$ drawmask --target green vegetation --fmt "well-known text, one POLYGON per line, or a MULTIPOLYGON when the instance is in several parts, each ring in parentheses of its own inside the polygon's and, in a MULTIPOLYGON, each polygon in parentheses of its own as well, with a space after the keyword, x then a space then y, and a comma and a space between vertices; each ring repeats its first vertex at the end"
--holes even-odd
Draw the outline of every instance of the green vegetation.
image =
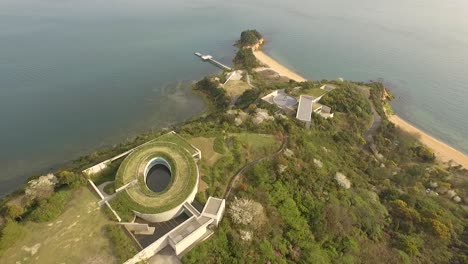
POLYGON ((256 89, 252 89, 246 91, 240 96, 236 102, 236 106, 240 108, 245 108, 257 101, 258 98, 260 93, 260 90, 256 89))
POLYGON ((295 91, 293 90, 294 86, 291 86, 287 88, 288 92, 292 94, 293 95, 298 96, 302 94, 311 95, 309 96, 318 97, 323 95, 327 92, 326 91, 319 88, 323 85, 319 82, 308 81, 300 83, 296 85, 302 88, 302 89, 295 91))
POLYGON ((251 89, 250 88, 250 87, 246 82, 239 80, 231 80, 225 84, 223 88, 231 98, 239 96, 247 90, 251 89))
POLYGON ((253 68, 260 66, 259 65, 255 56, 253 53, 252 49, 241 49, 243 48, 239 49, 234 58, 234 63, 237 67, 245 69, 250 72, 253 68))
POLYGON ((25 233, 24 227, 20 224, 15 221, 9 220, 3 226, 1 231, 0 248, 0 258, 8 248, 17 241, 22 239, 25 233))
MULTIPOLYGON (((383 156, 381 161, 363 148, 364 143, 363 136, 371 118, 371 102, 381 109, 386 102, 383 98, 384 87, 377 83, 331 82, 338 88, 325 95, 321 103, 331 106, 335 113, 335 118, 326 120, 314 116, 314 123, 311 129, 306 129, 292 118, 265 122, 256 126, 247 121, 238 126, 233 126, 231 117, 226 114, 216 114, 204 119, 203 123, 182 126, 180 130, 196 135, 202 133, 213 134, 222 129, 228 152, 212 167, 203 167, 205 180, 209 187, 201 197, 221 194, 227 180, 225 176, 229 170, 233 171, 232 159, 242 161, 253 160, 272 152, 274 148, 261 150, 267 143, 260 138, 260 133, 276 134, 285 133, 289 135, 288 149, 291 153, 254 165, 235 185, 231 199, 235 196, 260 202, 267 212, 267 223, 255 228, 234 223, 228 209, 233 200, 227 202, 227 213, 220 227, 208 241, 200 244, 183 258, 184 263, 236 263, 246 259, 253 263, 381 263, 383 259, 388 263, 463 263, 467 260, 464 252, 468 247, 467 242, 462 242, 468 222, 467 212, 443 194, 443 188, 453 188, 454 178, 466 177, 466 171, 445 168, 435 163, 433 153, 423 146, 414 138, 399 131, 383 117, 382 125, 374 135, 377 149, 383 156), (350 188, 346 189, 340 186, 335 179, 336 172, 342 173, 350 182, 350 188), (425 192, 432 182, 439 182, 439 196, 425 192), (370 87, 370 102, 361 90, 362 86, 370 87), (242 239, 245 231, 253 232, 250 240, 242 239), (255 155, 247 149, 260 150, 255 155)), ((262 93, 275 88, 256 83, 259 88, 246 91, 239 99, 236 106, 248 112, 252 105, 260 105, 258 98, 262 93)), ((304 90, 313 91, 319 87, 320 83, 310 82, 304 90)), ((467 188, 466 179, 457 183, 459 194, 467 188)), ((290 88, 297 87, 297 83, 283 83, 290 88)))
MULTIPOLYGON (((282 139, 287 139, 286 149, 282 154, 255 164, 234 181, 227 202, 226 214, 213 236, 198 245, 182 258, 185 263, 321 263, 467 263, 468 242, 467 237, 468 215, 465 198, 468 194, 468 170, 437 163, 432 152, 410 135, 403 133, 387 120, 383 110, 391 97, 380 82, 363 83, 328 81, 299 83, 277 79, 272 81, 265 76, 252 73, 252 81, 257 88, 245 90, 230 113, 226 112, 229 100, 216 78, 205 78, 194 86, 214 102, 216 111, 175 127, 176 132, 202 151, 202 158, 198 164, 203 185, 195 199, 204 202, 211 195, 220 197, 224 194, 233 175, 249 162, 269 156, 280 148, 282 139), (319 95, 321 83, 331 83, 337 88, 324 96, 321 103, 331 106, 335 114, 334 118, 326 120, 315 115, 310 130, 292 117, 285 118, 273 114, 279 109, 260 101, 260 96, 274 89, 283 89, 294 94, 298 85, 304 88, 296 93, 319 95), (258 217, 253 223, 237 221, 232 209, 234 197, 254 202, 260 206, 252 207, 258 217), (376 154, 367 150, 363 137, 371 120, 371 102, 382 117, 382 124, 373 135, 376 154), (257 108, 265 108, 275 119, 255 124, 252 120, 257 108), (242 122, 236 122, 240 112, 245 116, 242 122)), ((0 228, 0 255, 5 263, 23 262, 26 258, 37 263, 107 263, 122 262, 135 254, 137 250, 134 243, 118 225, 113 225, 104 212, 95 203, 99 200, 89 189, 81 187, 86 182, 80 170, 162 135, 158 133, 139 136, 134 141, 96 152, 66 166, 56 174, 58 182, 41 188, 27 188, 3 200, 1 213, 5 222, 0 228)), ((191 159, 194 149, 181 138, 173 135, 165 135, 148 145, 148 149, 158 144, 159 149, 148 156, 144 155, 137 160, 144 161, 157 155, 167 158, 176 173, 193 173, 195 166, 181 167, 191 159)), ((125 222, 133 217, 132 209, 151 212, 169 208, 176 199, 171 199, 158 209, 153 208, 153 198, 162 198, 143 189, 136 194, 143 202, 138 202, 125 191, 110 202, 125 222)), ((112 188, 125 184, 119 173, 130 165, 126 159, 113 162, 106 170, 90 177, 98 184, 118 178, 112 188)), ((244 35, 242 43, 252 43, 252 36, 244 35)), ((193 183, 189 179, 180 190, 193 183)), ((247 68, 243 62, 238 66, 247 68)))
POLYGON ((229 99, 226 94, 226 92, 224 89, 217 87, 219 86, 219 82, 218 81, 210 80, 210 79, 205 77, 205 78, 200 81, 196 83, 194 89, 201 92, 210 99, 217 108, 222 108, 226 107, 229 103, 229 99))
POLYGON ((210 137, 194 137, 189 139, 190 143, 199 149, 202 153, 202 159, 207 165, 212 166, 218 161, 222 154, 225 154, 224 140, 222 136, 217 136, 216 138, 210 137), (215 146, 216 143, 216 148, 215 146))
POLYGON ((30 217, 26 217, 19 223, 14 221, 10 221, 2 227, 0 242, 0 258, 2 263, 50 263, 117 263, 112 251, 110 242, 104 231, 104 227, 112 222, 109 219, 97 205, 98 199, 92 191, 85 187, 81 187, 68 192, 72 196, 65 209, 61 214, 52 221, 38 223, 28 220, 30 217))
POLYGON ((114 184, 116 183, 112 182, 108 184, 104 187, 103 191, 108 194, 112 194, 115 193, 115 186, 114 184))
POLYGON ((213 150, 220 154, 225 154, 226 152, 226 148, 225 144, 224 139, 222 136, 219 136, 214 139, 213 148, 213 150))
POLYGON ((159 213, 173 208, 178 205, 183 203, 195 187, 197 174, 194 160, 191 155, 186 151, 192 149, 194 153, 196 151, 192 147, 178 136, 171 134, 167 134, 156 140, 140 147, 129 155, 122 163, 117 171, 115 183, 115 189, 131 182, 136 179, 138 180, 138 187, 134 187, 122 192, 118 193, 116 197, 109 202, 124 220, 131 220, 133 217, 132 209, 142 213, 159 213), (151 191, 147 186, 144 180, 143 172, 140 170, 141 164, 145 164, 158 157, 162 157, 170 164, 172 177, 172 182, 165 191, 156 193, 151 191))
POLYGON ((139 251, 131 240, 124 231, 122 226, 114 224, 110 224, 106 226, 106 234, 112 242, 112 246, 114 254, 116 255, 120 264, 131 258, 139 251))
POLYGON ((72 192, 65 190, 60 191, 56 192, 51 196, 47 199, 39 202, 37 208, 30 213, 29 219, 33 221, 41 223, 50 221, 54 220, 63 213, 66 208, 67 203, 71 200, 72 196, 72 192))
POLYGON ((263 38, 263 36, 256 30, 246 30, 241 33, 240 40, 238 41, 238 45, 242 47, 251 46, 258 44, 263 38))

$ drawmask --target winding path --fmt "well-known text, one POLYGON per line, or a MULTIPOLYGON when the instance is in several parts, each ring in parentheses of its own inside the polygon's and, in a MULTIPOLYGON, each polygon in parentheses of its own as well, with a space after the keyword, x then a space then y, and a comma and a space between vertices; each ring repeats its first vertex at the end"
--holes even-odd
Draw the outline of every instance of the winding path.
POLYGON ((269 155, 256 160, 250 162, 245 165, 237 171, 237 173, 232 176, 228 184, 224 193, 223 198, 227 200, 235 183, 236 183, 241 175, 246 171, 256 164, 264 160, 272 158, 282 153, 286 147, 288 142, 289 135, 287 134, 285 135, 284 135, 282 144, 280 148, 275 152, 269 155))
POLYGON ((370 101, 371 109, 373 113, 373 120, 372 124, 368 130, 364 133, 364 138, 366 141, 368 145, 373 144, 373 135, 377 130, 380 126, 382 122, 382 118, 381 117, 375 109, 374 105, 372 101, 370 101))

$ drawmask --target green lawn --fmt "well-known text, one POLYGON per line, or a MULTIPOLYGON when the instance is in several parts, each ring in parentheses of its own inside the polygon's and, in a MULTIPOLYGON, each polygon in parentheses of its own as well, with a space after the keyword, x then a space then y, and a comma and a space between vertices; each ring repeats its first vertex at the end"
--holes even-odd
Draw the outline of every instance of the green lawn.
POLYGON ((209 138, 205 137, 194 137, 189 140, 189 142, 199 149, 202 153, 202 162, 206 163, 207 165, 212 166, 217 162, 222 155, 214 151, 213 147, 215 138, 213 137, 209 138))
POLYGON ((103 227, 111 222, 97 205, 98 198, 87 188, 83 187, 74 193, 74 198, 70 202, 66 211, 54 221, 46 223, 40 223, 28 222, 24 225, 25 235, 5 251, 0 261, 2 263, 103 263, 116 263, 117 261, 113 255, 110 242, 106 236, 103 227))
POLYGON ((238 80, 233 80, 235 81, 230 81, 225 84, 223 88, 225 88, 224 89, 230 97, 234 97, 239 96, 244 92, 250 88, 246 82, 238 80))
POLYGON ((301 94, 304 94, 316 97, 318 97, 326 93, 327 92, 319 88, 309 88, 311 89, 307 89, 301 90, 301 94))
POLYGON ((281 143, 279 139, 272 135, 263 134, 245 133, 234 133, 229 136, 233 136, 241 142, 243 149, 248 160, 251 161, 262 157, 270 154, 276 151, 280 147, 281 143))

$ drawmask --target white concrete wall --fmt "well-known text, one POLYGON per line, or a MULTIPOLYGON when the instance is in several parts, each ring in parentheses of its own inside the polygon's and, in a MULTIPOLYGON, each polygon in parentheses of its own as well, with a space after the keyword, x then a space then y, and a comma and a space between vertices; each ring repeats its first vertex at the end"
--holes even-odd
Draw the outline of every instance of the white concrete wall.
POLYGON ((145 214, 135 211, 133 211, 137 216, 147 221, 152 222, 161 222, 168 221, 173 218, 176 217, 181 214, 184 210, 183 205, 185 201, 180 205, 179 205, 174 208, 164 212, 155 214, 145 214))
MULTIPOLYGON (((88 181, 100 197, 102 199, 104 199, 105 198, 98 188, 97 187, 92 180, 88 179, 88 181)), ((120 217, 117 213, 111 206, 107 201, 105 203, 108 208, 109 208, 116 218, 118 222, 121 222, 121 218, 120 217)))
POLYGON ((149 226, 148 224, 134 223, 121 223, 123 226, 124 224, 127 229, 127 230, 131 232, 138 231, 148 231, 150 227, 149 226))
POLYGON ((174 249, 177 256, 181 253, 186 249, 192 245, 198 240, 207 232, 207 228, 210 223, 212 223, 212 219, 211 221, 209 221, 193 232, 178 243, 176 244, 174 249))
POLYGON ((213 223, 217 226, 219 225, 220 221, 221 221, 224 214, 225 208, 225 200, 223 199, 220 207, 220 211, 219 209, 217 216, 216 214, 216 220, 215 218, 213 223))
POLYGON ((179 215, 184 211, 184 206, 185 202, 192 203, 195 198, 196 195, 198 190, 199 178, 199 173, 198 166, 194 166, 196 167, 196 183, 190 195, 188 196, 186 200, 172 209, 161 213, 155 214, 145 214, 135 211, 134 212, 137 216, 150 222, 162 222, 167 221, 179 215))
POLYGON ((144 249, 138 253, 132 258, 123 263, 126 264, 135 264, 147 259, 153 256, 161 250, 168 245, 168 235, 170 234, 167 234, 162 237, 144 249))
POLYGON ((161 157, 157 157, 150 160, 147 164, 144 171, 144 181, 146 182, 147 175, 150 169, 155 166, 159 164, 161 164, 167 167, 169 170, 171 174, 171 178, 172 176, 172 169, 168 161, 161 157))

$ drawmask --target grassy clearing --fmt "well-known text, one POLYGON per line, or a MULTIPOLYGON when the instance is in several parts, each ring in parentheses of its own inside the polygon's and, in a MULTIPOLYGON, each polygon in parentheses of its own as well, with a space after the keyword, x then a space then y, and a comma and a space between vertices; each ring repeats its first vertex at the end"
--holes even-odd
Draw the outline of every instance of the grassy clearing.
POLYGON ((15 242, 5 251, 0 262, 5 263, 117 263, 116 259, 112 254, 111 245, 104 232, 104 227, 111 222, 97 205, 98 198, 87 188, 84 187, 73 193, 73 198, 68 204, 68 209, 54 221, 46 223, 38 223, 28 222, 23 226, 24 232, 23 237, 15 242))
POLYGON ((202 151, 202 161, 206 163, 207 165, 212 166, 217 162, 222 155, 214 151, 214 144, 215 138, 197 137, 189 139, 189 142, 202 151))
POLYGON ((241 144, 243 148, 242 151, 249 161, 257 159, 270 154, 276 151, 281 145, 281 141, 274 136, 265 134, 243 133, 235 133, 229 135, 236 138, 241 144))
POLYGON ((308 88, 310 89, 305 89, 301 90, 301 94, 304 94, 309 95, 314 97, 318 97, 326 93, 327 92, 319 88, 308 88))
POLYGON ((238 80, 232 80, 230 81, 224 85, 224 89, 230 97, 236 97, 241 95, 242 93, 250 88, 246 82, 238 80))

